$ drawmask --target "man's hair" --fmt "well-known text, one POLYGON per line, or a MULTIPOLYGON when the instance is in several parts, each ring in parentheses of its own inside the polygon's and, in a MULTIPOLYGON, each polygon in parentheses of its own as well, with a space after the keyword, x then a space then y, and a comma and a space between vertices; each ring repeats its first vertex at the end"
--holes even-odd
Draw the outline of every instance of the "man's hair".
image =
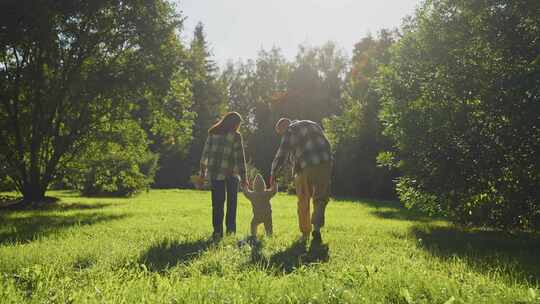
POLYGON ((283 117, 278 120, 278 121, 275 125, 275 129, 277 129, 282 123, 287 122, 289 125, 291 121, 289 118, 287 118, 283 117))

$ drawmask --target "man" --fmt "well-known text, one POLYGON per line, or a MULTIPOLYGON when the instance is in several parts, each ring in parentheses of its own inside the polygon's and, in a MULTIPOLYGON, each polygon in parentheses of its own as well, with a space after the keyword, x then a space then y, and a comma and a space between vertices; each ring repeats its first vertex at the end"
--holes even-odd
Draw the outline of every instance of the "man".
POLYGON ((292 121, 287 118, 280 118, 275 127, 276 132, 283 137, 272 164, 270 180, 270 184, 273 185, 275 176, 283 166, 287 160, 291 160, 293 164, 293 173, 295 177, 295 184, 298 201, 298 217, 300 230, 304 239, 308 238, 313 224, 313 240, 321 241, 320 229, 324 226, 326 206, 329 200, 332 158, 330 145, 320 126, 314 122, 308 120, 292 121), (310 201, 313 197, 313 213, 310 221, 310 201))

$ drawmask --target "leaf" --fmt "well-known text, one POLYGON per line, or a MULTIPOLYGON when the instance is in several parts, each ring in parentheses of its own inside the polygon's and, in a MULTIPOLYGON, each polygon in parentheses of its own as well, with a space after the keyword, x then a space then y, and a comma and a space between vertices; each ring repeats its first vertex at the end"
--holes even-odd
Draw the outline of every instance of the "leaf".
POLYGON ((456 297, 452 296, 445 302, 443 303, 446 304, 451 304, 455 302, 455 298, 456 297))
POLYGON ((140 264, 140 266, 143 271, 144 272, 148 272, 147 266, 144 264, 140 264))
POLYGON ((537 294, 535 289, 531 288, 528 289, 528 294, 531 301, 536 300, 537 298, 537 294))
POLYGON ((412 297, 410 293, 407 289, 403 288, 400 290, 400 294, 406 302, 406 303, 411 304, 415 303, 414 302, 412 297))
POLYGON ((539 65, 540 63, 540 54, 530 63, 533 65, 539 65))

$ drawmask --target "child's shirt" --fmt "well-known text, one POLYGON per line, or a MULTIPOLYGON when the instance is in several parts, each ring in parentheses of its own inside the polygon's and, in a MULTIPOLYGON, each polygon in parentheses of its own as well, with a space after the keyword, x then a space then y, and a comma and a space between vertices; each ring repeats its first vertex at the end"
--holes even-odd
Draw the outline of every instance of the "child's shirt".
POLYGON ((256 221, 262 221, 269 218, 271 219, 271 215, 272 211, 271 208, 270 199, 278 192, 277 185, 273 189, 269 189, 262 191, 251 191, 248 189, 243 189, 243 192, 246 197, 251 203, 253 212, 253 216, 256 221))

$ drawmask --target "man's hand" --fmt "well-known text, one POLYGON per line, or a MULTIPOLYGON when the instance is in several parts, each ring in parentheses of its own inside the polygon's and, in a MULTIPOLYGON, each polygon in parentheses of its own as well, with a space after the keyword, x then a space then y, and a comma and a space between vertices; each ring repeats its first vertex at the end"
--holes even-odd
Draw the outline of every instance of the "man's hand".
POLYGON ((242 182, 242 188, 247 191, 248 189, 249 191, 249 181, 248 183, 247 179, 244 179, 242 182))

